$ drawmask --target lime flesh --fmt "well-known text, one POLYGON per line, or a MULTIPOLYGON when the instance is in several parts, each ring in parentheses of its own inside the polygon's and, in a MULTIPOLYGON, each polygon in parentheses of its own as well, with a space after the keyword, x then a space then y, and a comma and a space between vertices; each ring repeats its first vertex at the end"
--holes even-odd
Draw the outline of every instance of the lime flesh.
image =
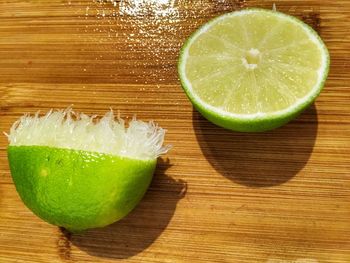
POLYGON ((156 165, 156 160, 137 160, 99 153, 41 146, 8 146, 8 154, 11 172, 16 188, 25 205, 29 208, 38 216, 49 223, 66 228, 72 232, 79 232, 91 228, 103 227, 117 221, 127 215, 141 200, 150 184, 156 165))
POLYGON ((314 30, 298 19, 279 12, 260 9, 248 9, 223 15, 207 23, 192 35, 186 42, 182 49, 179 61, 178 68, 182 86, 196 109, 204 115, 207 119, 220 126, 233 130, 247 132, 256 132, 268 130, 281 126, 294 118, 314 101, 321 91, 328 74, 329 56, 327 48, 314 30))

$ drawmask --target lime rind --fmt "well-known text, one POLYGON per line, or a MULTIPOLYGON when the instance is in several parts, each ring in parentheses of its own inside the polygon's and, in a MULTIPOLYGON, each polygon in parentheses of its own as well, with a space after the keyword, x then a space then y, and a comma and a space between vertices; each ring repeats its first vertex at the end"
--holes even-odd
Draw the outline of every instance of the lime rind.
POLYGON ((38 216, 49 223, 66 228, 72 232, 80 232, 92 228, 104 227, 121 219, 133 210, 142 198, 150 185, 156 165, 157 160, 137 160, 124 157, 112 156, 107 154, 49 147, 45 146, 8 146, 8 154, 11 172, 17 191, 25 205, 38 216))
POLYGON ((228 129, 245 132, 266 131, 283 125, 296 117, 315 100, 322 90, 329 72, 330 56, 327 48, 317 33, 311 27, 294 17, 277 11, 254 8, 252 8, 223 15, 213 19, 201 27, 189 37, 181 49, 178 65, 178 70, 182 86, 186 94, 193 104, 196 109, 205 117, 209 120, 218 125, 228 129), (322 56, 321 68, 319 69, 317 82, 308 94, 294 103, 293 105, 285 109, 269 113, 240 114, 229 112, 213 106, 204 101, 194 92, 191 84, 186 75, 186 60, 188 57, 189 48, 193 43, 202 33, 207 31, 211 26, 228 17, 245 15, 254 12, 266 12, 266 14, 273 14, 281 17, 301 27, 308 35, 311 40, 316 43, 321 52, 322 56))

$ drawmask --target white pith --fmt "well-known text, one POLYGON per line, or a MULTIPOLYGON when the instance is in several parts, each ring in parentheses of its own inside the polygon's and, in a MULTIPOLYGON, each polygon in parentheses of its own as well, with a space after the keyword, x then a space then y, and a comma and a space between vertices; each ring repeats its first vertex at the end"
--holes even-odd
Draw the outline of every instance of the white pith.
POLYGON ((96 116, 90 116, 83 114, 74 113, 71 109, 56 111, 50 111, 45 115, 40 117, 38 112, 33 116, 25 115, 13 124, 8 135, 8 139, 11 146, 45 146, 95 152, 126 157, 133 159, 150 160, 155 159, 161 155, 167 153, 171 146, 163 146, 166 131, 151 121, 147 123, 134 118, 129 122, 127 128, 124 119, 115 117, 112 111, 106 113, 100 120, 96 120, 96 116))
MULTIPOLYGON (((268 113, 263 112, 259 112, 251 114, 239 114, 225 110, 224 107, 213 106, 200 98, 192 86, 191 81, 187 78, 186 71, 186 61, 191 58, 189 54, 189 50, 191 46, 201 35, 209 30, 214 25, 227 17, 241 16, 255 12, 265 12, 264 10, 249 9, 227 14, 217 18, 205 25, 196 32, 194 34, 188 41, 183 49, 183 52, 180 59, 179 67, 179 71, 183 85, 187 93, 193 102, 209 111, 219 115, 225 118, 230 118, 242 120, 251 120, 278 117, 292 113, 314 99, 319 92, 328 70, 329 58, 327 49, 322 42, 314 32, 300 21, 287 15, 277 12, 273 12, 278 16, 295 24, 307 33, 310 41, 314 42, 322 53, 322 61, 321 66, 317 71, 317 81, 313 87, 303 98, 296 100, 294 104, 285 109, 268 113)), ((245 57, 238 60, 244 65, 247 70, 252 71, 258 67, 256 63, 250 65, 245 57)), ((260 50, 256 49, 249 49, 244 52, 249 53, 252 55, 260 55, 260 50)), ((266 10, 266 12, 272 12, 266 10)))

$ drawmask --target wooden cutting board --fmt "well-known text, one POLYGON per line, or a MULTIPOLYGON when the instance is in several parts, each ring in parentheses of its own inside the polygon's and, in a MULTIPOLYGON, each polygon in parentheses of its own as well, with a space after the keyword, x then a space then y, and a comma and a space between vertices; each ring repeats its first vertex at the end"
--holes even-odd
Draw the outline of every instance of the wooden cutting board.
POLYGON ((270 263, 283 262, 313 263, 317 262, 350 263, 350 101, 350 0, 290 1, 219 0, 205 1, 161 1, 151 0, 117 1, 115 7, 108 1, 79 0, 0 0, 0 131, 8 131, 12 123, 24 113, 74 106, 75 110, 91 114, 102 114, 112 107, 126 117, 136 115, 142 120, 154 120, 168 130, 167 143, 173 144, 173 150, 160 162, 151 187, 142 202, 127 218, 107 228, 94 230, 78 235, 72 235, 37 218, 21 202, 16 192, 10 175, 6 153, 7 141, 4 135, 0 139, 0 262, 266 262, 270 263), (325 89, 315 104, 297 119, 284 127, 271 132, 256 134, 244 134, 226 131, 209 123, 194 110, 181 89, 177 76, 176 65, 179 49, 184 40, 201 24, 222 13, 248 7, 272 8, 274 1, 279 10, 298 17, 310 24, 323 38, 331 53, 331 71, 325 89))

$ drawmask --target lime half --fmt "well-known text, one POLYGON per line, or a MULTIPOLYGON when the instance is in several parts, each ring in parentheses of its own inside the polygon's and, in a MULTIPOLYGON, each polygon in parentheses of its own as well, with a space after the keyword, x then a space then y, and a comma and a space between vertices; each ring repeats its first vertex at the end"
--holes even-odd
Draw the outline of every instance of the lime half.
POLYGON ((315 100, 321 91, 328 75, 329 63, 329 53, 324 43, 315 31, 303 22, 294 17, 279 12, 261 9, 248 9, 226 14, 214 19, 203 26, 188 39, 182 48, 178 66, 179 74, 183 88, 196 109, 210 121, 220 126, 233 130, 247 132, 265 131, 281 126, 294 118, 315 100))
POLYGON ((8 154, 11 173, 17 190, 25 205, 33 211, 39 217, 52 224, 64 227, 73 232, 78 232, 91 228, 102 227, 115 222, 127 215, 138 203, 142 198, 151 182, 156 165, 158 156, 167 152, 170 148, 163 146, 165 131, 152 122, 147 123, 133 119, 126 128, 122 119, 116 120, 111 112, 98 121, 93 117, 82 114, 73 114, 70 110, 51 112, 42 117, 25 115, 13 125, 8 136, 10 144, 8 148, 8 154))

